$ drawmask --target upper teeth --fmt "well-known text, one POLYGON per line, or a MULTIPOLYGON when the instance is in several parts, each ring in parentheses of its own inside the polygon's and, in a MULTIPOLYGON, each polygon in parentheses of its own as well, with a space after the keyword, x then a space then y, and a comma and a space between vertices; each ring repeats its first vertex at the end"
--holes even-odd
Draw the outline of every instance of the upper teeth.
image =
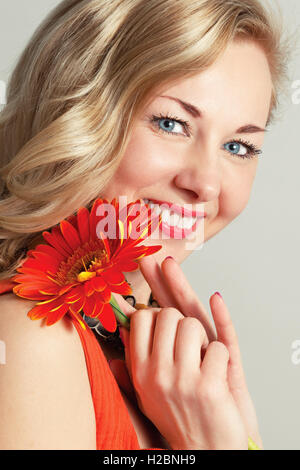
POLYGON ((160 205, 153 202, 147 199, 143 199, 145 203, 147 203, 154 211, 157 215, 162 214, 162 221, 167 223, 170 226, 175 226, 182 229, 189 229, 193 226, 197 219, 197 217, 189 217, 185 216, 183 217, 177 213, 174 213, 173 211, 166 208, 162 208, 160 205))

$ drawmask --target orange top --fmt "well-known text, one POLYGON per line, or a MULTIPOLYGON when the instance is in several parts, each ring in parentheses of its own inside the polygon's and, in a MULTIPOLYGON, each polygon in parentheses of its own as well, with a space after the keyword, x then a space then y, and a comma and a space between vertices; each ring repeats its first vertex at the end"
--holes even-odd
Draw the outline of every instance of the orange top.
POLYGON ((140 449, 136 433, 132 423, 126 406, 117 383, 111 371, 103 352, 92 331, 89 327, 84 331, 75 319, 73 323, 77 330, 81 340, 85 355, 96 419, 96 434, 97 450, 111 449, 126 450, 136 450, 140 449))
MULTIPOLYGON (((140 450, 140 448, 135 430, 130 418, 129 414, 118 385, 111 371, 103 352, 92 331, 87 325, 86 331, 74 320, 70 318, 78 333, 83 347, 91 389, 91 392, 94 406, 96 423, 96 442, 97 450, 140 450)), ((12 291, 12 285, 8 283, 5 287, 2 283, 0 293, 12 291)))

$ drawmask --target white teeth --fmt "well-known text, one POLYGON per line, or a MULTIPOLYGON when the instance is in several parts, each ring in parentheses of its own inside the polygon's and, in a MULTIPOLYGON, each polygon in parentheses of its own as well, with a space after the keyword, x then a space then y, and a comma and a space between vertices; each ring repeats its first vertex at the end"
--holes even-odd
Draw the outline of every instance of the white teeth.
POLYGON ((171 213, 169 220, 169 225, 173 226, 177 226, 179 223, 181 218, 179 214, 175 213, 171 213))
POLYGON ((169 211, 166 209, 165 208, 162 212, 162 220, 163 222, 167 222, 168 224, 170 216, 170 211, 169 211))
POLYGON ((194 222, 192 218, 187 219, 186 217, 183 221, 183 227, 189 229, 191 228, 194 223, 194 222))
POLYGON ((162 211, 160 207, 158 206, 157 206, 153 208, 155 209, 154 210, 157 215, 159 215, 162 211))
POLYGON ((182 229, 189 229, 194 225, 197 218, 195 217, 182 217, 182 216, 167 209, 162 209, 159 204, 156 204, 151 201, 147 199, 143 199, 145 203, 149 204, 150 208, 154 210, 155 214, 159 215, 161 212, 162 216, 162 221, 173 227, 175 226, 182 229))

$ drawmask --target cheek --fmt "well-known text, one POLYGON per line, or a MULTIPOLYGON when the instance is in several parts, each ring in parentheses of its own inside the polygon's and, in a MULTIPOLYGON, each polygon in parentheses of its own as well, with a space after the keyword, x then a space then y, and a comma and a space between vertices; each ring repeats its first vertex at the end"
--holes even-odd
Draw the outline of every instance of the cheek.
POLYGON ((223 180, 222 189, 219 201, 219 215, 220 215, 229 222, 238 216, 245 208, 249 200, 256 172, 257 160, 245 165, 238 166, 230 171, 223 180))
POLYGON ((146 132, 141 130, 140 134, 138 130, 132 137, 128 145, 115 176, 119 184, 134 188, 141 188, 157 184, 158 180, 161 182, 165 179, 169 179, 171 170, 173 168, 172 161, 172 153, 167 145, 162 145, 162 142, 151 133, 146 132))

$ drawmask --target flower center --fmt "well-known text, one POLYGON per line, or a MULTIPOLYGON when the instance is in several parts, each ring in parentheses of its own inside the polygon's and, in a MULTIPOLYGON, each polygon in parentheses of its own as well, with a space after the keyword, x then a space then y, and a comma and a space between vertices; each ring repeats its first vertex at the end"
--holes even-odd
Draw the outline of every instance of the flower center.
POLYGON ((103 269, 109 265, 109 259, 105 249, 94 242, 87 242, 82 246, 77 248, 77 250, 65 261, 61 262, 60 266, 57 272, 56 279, 60 285, 65 285, 74 282, 83 282, 97 275, 97 271, 103 269))

